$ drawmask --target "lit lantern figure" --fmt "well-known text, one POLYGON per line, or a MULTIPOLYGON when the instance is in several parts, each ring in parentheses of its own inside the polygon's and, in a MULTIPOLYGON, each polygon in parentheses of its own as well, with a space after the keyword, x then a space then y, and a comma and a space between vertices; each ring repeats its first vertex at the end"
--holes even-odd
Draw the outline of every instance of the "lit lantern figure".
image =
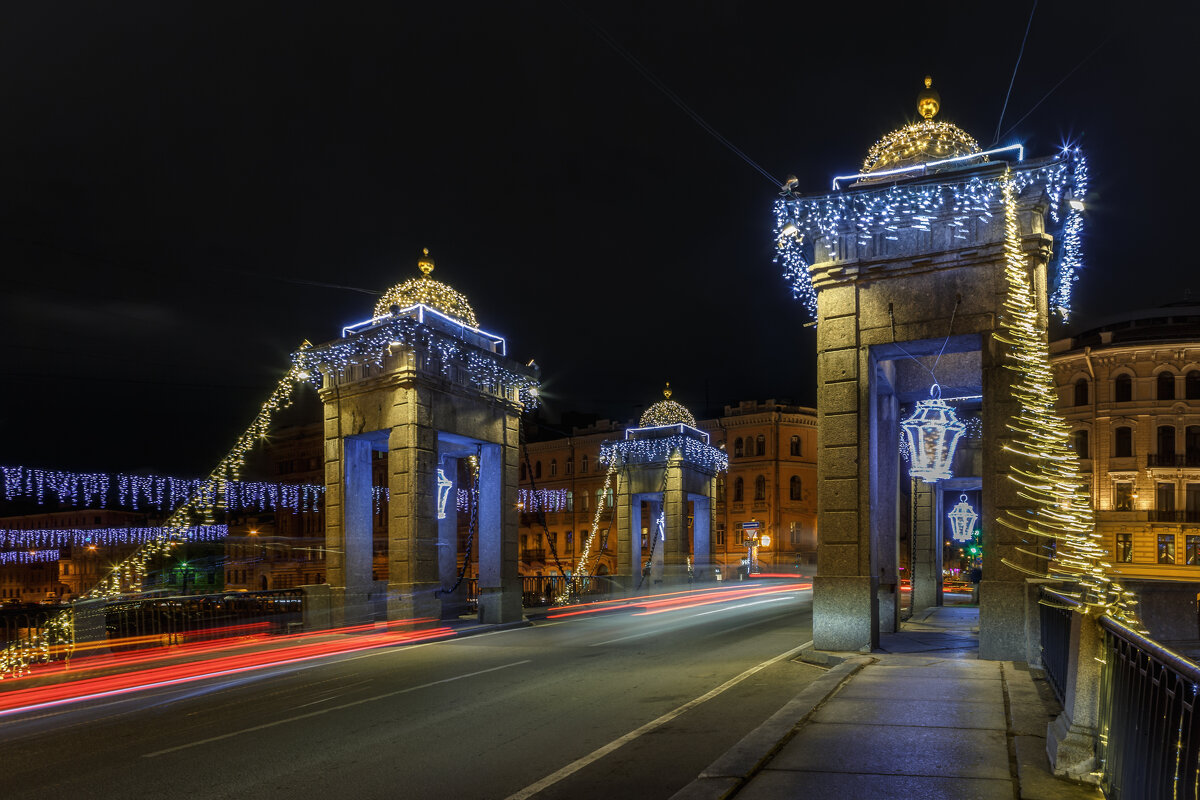
POLYGON ((978 519, 978 515, 969 503, 966 494, 961 494, 959 502, 948 514, 951 524, 953 540, 960 542, 965 542, 973 539, 974 525, 978 519))
POLYGON ((930 484, 951 477, 951 466, 958 442, 967 427, 957 418, 955 412, 941 398, 940 386, 935 383, 930 390, 930 399, 917 402, 912 416, 901 422, 911 459, 909 472, 911 476, 920 478, 930 484))

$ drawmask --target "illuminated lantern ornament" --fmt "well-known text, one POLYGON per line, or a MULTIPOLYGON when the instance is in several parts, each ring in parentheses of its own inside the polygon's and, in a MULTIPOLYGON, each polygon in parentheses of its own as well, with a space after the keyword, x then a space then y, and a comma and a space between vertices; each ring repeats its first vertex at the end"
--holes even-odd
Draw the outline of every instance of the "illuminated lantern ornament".
POLYGON ((978 519, 978 515, 969 503, 966 494, 961 494, 959 503, 947 514, 951 522, 952 538, 959 542, 966 542, 973 538, 974 525, 978 519))
POLYGON ((909 474, 932 484, 939 480, 951 477, 951 466, 958 442, 966 428, 965 424, 958 420, 953 409, 941 399, 940 386, 936 383, 931 386, 929 400, 918 401, 912 415, 901 424, 911 458, 909 474))
POLYGON ((445 475, 444 469, 438 468, 437 473, 438 509, 438 520, 446 519, 446 505, 453 482, 445 475))

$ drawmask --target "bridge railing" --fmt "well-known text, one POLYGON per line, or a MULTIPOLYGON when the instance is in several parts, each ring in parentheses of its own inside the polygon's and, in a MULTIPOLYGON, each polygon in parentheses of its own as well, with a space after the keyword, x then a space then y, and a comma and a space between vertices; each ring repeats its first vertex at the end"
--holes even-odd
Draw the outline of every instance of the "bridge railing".
MULTIPOLYGON (((551 605, 566 579, 558 576, 521 576, 522 604, 524 608, 551 605)), ((598 599, 608 597, 613 593, 615 585, 610 577, 598 575, 586 578, 580 592, 586 599, 598 599)), ((478 599, 478 579, 468 579, 466 583, 469 603, 476 604, 478 599)))
POLYGON ((1042 588, 1041 635, 1043 666, 1065 709, 1047 731, 1047 751, 1055 774, 1100 784, 1109 800, 1125 797, 1169 797, 1181 800, 1200 800, 1200 666, 1161 646, 1150 638, 1109 617, 1076 613, 1077 602, 1050 589, 1042 588))

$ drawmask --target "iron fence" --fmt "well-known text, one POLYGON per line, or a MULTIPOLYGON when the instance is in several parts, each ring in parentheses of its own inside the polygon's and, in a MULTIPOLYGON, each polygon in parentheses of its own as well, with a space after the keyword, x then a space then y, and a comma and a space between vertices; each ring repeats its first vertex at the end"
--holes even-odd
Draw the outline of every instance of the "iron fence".
MULTIPOLYGON (((560 592, 566 579, 556 576, 521 576, 522 606, 527 607, 546 606, 551 605, 560 592)), ((585 578, 578 594, 591 599, 610 596, 614 588, 611 577, 598 575, 585 578)), ((477 606, 478 598, 478 579, 472 578, 463 582, 467 585, 468 601, 473 606, 477 606)))
POLYGON ((1041 645, 1043 669, 1060 703, 1064 701, 1070 650, 1071 619, 1073 612, 1070 608, 1074 601, 1043 589, 1040 607, 1041 627, 1041 645))
POLYGON ((49 606, 26 604, 0 607, 0 646, 21 640, 31 640, 41 634, 47 621, 62 609, 57 606, 49 606))
POLYGON ((282 633, 298 628, 302 621, 303 595, 299 589, 292 589, 226 594, 135 598, 110 602, 103 610, 106 636, 111 649, 133 649, 176 644, 186 641, 233 637, 256 633, 282 633))
POLYGON ((1155 797, 1195 800, 1200 796, 1200 715, 1196 715, 1200 680, 1200 667, 1107 616, 1099 619, 1104 634, 1105 664, 1102 674, 1097 754, 1102 773, 1102 787, 1109 800, 1125 797, 1155 797))

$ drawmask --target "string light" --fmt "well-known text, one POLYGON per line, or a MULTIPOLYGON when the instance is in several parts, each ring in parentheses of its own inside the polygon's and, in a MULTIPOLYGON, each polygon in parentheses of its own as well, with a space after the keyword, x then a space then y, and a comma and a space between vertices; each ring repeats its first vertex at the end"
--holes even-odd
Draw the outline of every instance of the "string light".
POLYGON ((977 141, 959 127, 949 122, 924 119, 905 126, 884 136, 870 148, 860 171, 865 174, 909 161, 924 158, 936 159, 978 153, 981 149, 977 141))
POLYGON ((10 548, 55 547, 143 544, 162 539, 195 542, 217 541, 228 536, 228 525, 198 525, 186 528, 174 528, 158 526, 141 527, 80 529, 0 529, 0 547, 10 548))
MULTIPOLYGON (((816 296, 809 271, 815 253, 809 242, 820 240, 826 249, 821 256, 827 260, 851 259, 853 247, 898 240, 904 231, 913 230, 946 235, 951 241, 969 242, 973 225, 991 222, 992 210, 1002 203, 1003 178, 966 173, 956 178, 948 175, 941 182, 854 188, 854 192, 838 192, 816 197, 798 197, 789 193, 774 203, 776 262, 780 266, 794 296, 803 303, 813 319, 817 317, 816 296), (799 235, 784 235, 784 229, 799 231, 799 235)), ((1064 201, 1068 207, 1053 272, 1056 278, 1050 306, 1065 319, 1070 315, 1071 288, 1082 265, 1082 210, 1067 200, 1085 197, 1088 181, 1087 160, 1078 148, 1071 148, 1050 160, 1007 169, 1012 189, 1018 194, 1031 187, 1040 188, 1047 196, 1052 221, 1058 223, 1064 201)))
POLYGON ((728 457, 725 452, 705 444, 690 436, 679 434, 660 438, 607 441, 602 443, 599 458, 600 464, 666 463, 677 450, 686 463, 710 475, 728 470, 728 457))
POLYGON ((56 549, 33 551, 0 552, 0 565, 13 564, 21 564, 51 562, 57 562, 60 558, 60 551, 56 549))
POLYGON ((639 424, 641 428, 668 426, 680 424, 695 428, 697 424, 694 416, 685 406, 671 399, 672 393, 669 381, 664 390, 664 399, 653 404, 644 412, 640 419, 639 424))
POLYGON ((1027 574, 1064 581, 1071 587, 1063 592, 1079 602, 1084 613, 1106 613, 1136 625, 1133 595, 1110 577, 1111 570, 1095 526, 1088 490, 1079 469, 1079 460, 1069 441, 1069 426, 1056 409, 1057 393, 1050 364, 1046 330, 1040 323, 1017 224, 1016 196, 1020 184, 1008 170, 1001 179, 1005 232, 1004 250, 1007 291, 999 341, 1006 345, 1005 363, 1016 375, 1011 387, 1016 410, 1006 425, 1012 434, 1002 447, 1013 456, 1014 464, 1007 477, 1016 485, 1018 494, 1030 507, 1006 510, 997 522, 1022 536, 1027 543, 1048 539, 1047 547, 1034 551, 1018 547, 1016 551, 1047 561, 1046 572, 1033 571, 1004 557, 1003 564, 1027 574), (1050 542, 1055 544, 1052 558, 1044 553, 1050 542))
POLYGON ((464 295, 444 284, 429 277, 434 268, 434 262, 429 256, 429 250, 425 249, 423 258, 418 261, 418 267, 423 273, 422 277, 410 279, 387 290, 377 302, 374 311, 375 317, 383 317, 394 306, 406 307, 416 304, 428 305, 472 327, 478 327, 478 322, 470 303, 464 295))
POLYGON ((954 541, 965 542, 973 538, 974 526, 978 519, 978 515, 968 501, 966 493, 960 495, 960 500, 948 514, 951 524, 951 534, 954 541))

